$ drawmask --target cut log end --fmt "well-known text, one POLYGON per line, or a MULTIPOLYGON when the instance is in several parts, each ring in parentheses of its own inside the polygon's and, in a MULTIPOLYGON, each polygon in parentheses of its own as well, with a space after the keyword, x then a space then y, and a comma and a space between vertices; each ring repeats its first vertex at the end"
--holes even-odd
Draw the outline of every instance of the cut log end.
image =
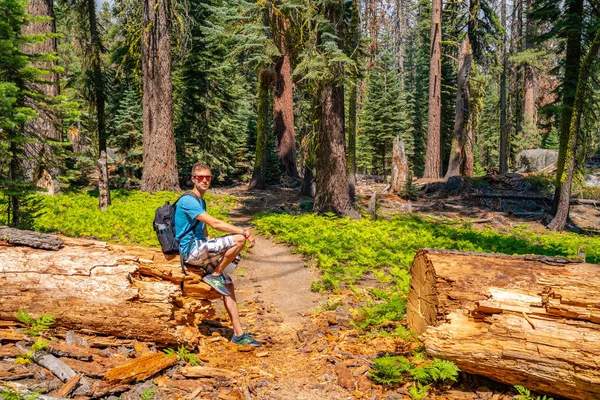
POLYGON ((407 318, 408 324, 411 329, 419 334, 424 333, 428 326, 436 325, 437 313, 437 293, 435 269, 425 255, 425 250, 420 250, 415 257, 411 269, 411 273, 410 290, 408 300, 407 318))

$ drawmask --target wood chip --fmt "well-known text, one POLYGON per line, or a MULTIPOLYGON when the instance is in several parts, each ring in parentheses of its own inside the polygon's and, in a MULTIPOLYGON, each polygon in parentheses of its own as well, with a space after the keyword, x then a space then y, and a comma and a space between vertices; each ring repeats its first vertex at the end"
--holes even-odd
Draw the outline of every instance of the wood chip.
POLYGON ((534 329, 536 328, 534 323, 533 322, 524 311, 523 313, 522 311, 522 315, 532 327, 534 329))
POLYGON ((65 397, 71 393, 77 385, 79 382, 82 376, 82 374, 79 374, 75 375, 71 378, 60 388, 56 394, 56 397, 65 397))
POLYGON ((45 350, 56 356, 61 357, 66 357, 75 358, 80 360, 89 361, 96 357, 106 357, 105 353, 99 350, 81 346, 75 345, 68 345, 62 342, 55 342, 50 343, 45 350))
POLYGON ((15 342, 23 340, 25 337, 25 335, 21 333, 10 330, 0 330, 0 341, 10 341, 15 342))
POLYGON ((269 355, 269 352, 265 351, 264 352, 260 352, 256 354, 256 357, 265 357, 269 355))
POLYGON ((65 358, 60 358, 60 360, 76 371, 84 374, 91 377, 98 378, 103 378, 104 374, 109 370, 109 368, 99 363, 91 362, 87 362, 75 359, 64 357, 65 358))
POLYGON ((147 355, 152 353, 148 346, 144 343, 136 341, 135 341, 133 345, 136 353, 138 357, 141 356, 147 355))
POLYGON ((237 375, 233 372, 229 370, 224 369, 201 366, 186 366, 179 369, 179 373, 184 376, 190 378, 200 378, 205 377, 209 378, 220 377, 231 379, 235 378, 237 375))
POLYGON ((10 357, 11 358, 15 358, 21 354, 21 351, 13 344, 7 344, 7 345, 0 347, 0 358, 10 357))

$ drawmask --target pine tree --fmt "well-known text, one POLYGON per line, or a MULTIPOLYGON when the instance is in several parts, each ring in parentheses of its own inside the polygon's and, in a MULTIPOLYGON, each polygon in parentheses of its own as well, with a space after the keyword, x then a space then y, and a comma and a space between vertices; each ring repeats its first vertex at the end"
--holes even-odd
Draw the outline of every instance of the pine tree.
POLYGON ((3 197, 6 224, 19 228, 31 228, 31 215, 27 216, 27 195, 35 190, 25 177, 21 161, 24 156, 24 146, 27 141, 24 131, 24 126, 38 116, 36 112, 26 104, 26 96, 34 96, 42 100, 45 99, 43 93, 35 92, 33 82, 44 82, 48 72, 41 67, 43 62, 55 60, 54 55, 45 53, 27 54, 23 51, 25 46, 42 43, 49 38, 49 34, 23 35, 22 30, 27 23, 42 21, 40 18, 33 18, 25 12, 26 3, 19 0, 0 0, 0 61, 0 161, 0 187, 3 197))

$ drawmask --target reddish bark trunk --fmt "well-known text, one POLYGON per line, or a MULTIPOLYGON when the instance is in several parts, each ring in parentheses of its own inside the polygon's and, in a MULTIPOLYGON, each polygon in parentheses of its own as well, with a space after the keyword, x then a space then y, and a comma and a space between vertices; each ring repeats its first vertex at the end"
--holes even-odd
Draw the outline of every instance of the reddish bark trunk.
POLYGON ((143 83, 143 158, 144 164, 141 187, 141 191, 152 192, 164 190, 179 191, 179 187, 173 124, 173 107, 171 77, 171 49, 169 29, 171 21, 171 0, 144 0, 143 11, 142 63, 143 83))
POLYGON ((429 178, 440 178, 442 173, 441 162, 440 138, 441 134, 441 44, 442 28, 441 24, 442 16, 442 0, 432 0, 432 15, 431 38, 430 64, 429 79, 429 100, 427 141, 424 177, 429 178))
MULTIPOLYGON (((46 106, 44 102, 30 97, 26 97, 25 104, 35 110, 39 117, 28 122, 25 127, 25 133, 27 137, 37 139, 58 141, 62 141, 62 134, 59 128, 60 122, 55 113, 46 106)), ((25 175, 35 183, 42 177, 44 169, 49 168, 53 178, 59 173, 53 161, 52 150, 50 146, 37 140, 24 145, 25 155, 22 161, 25 175)), ((49 17, 53 19, 37 23, 31 23, 23 27, 22 31, 23 35, 56 33, 52 0, 31 0, 25 12, 35 17, 49 17)), ((56 73, 50 73, 43 78, 48 82, 31 84, 32 89, 50 98, 59 95, 58 77, 56 73)), ((28 45, 22 51, 27 54, 43 54, 57 51, 57 45, 56 38, 48 38, 42 44, 28 45)), ((56 62, 43 62, 35 65, 41 68, 48 70, 56 66, 56 62)))
POLYGON ((296 144, 294 126, 294 116, 293 85, 291 77, 292 71, 290 57, 283 43, 279 46, 283 54, 275 65, 276 79, 273 94, 273 105, 274 127, 276 142, 276 149, 279 159, 282 174, 291 177, 298 177, 298 173, 296 163, 296 144))

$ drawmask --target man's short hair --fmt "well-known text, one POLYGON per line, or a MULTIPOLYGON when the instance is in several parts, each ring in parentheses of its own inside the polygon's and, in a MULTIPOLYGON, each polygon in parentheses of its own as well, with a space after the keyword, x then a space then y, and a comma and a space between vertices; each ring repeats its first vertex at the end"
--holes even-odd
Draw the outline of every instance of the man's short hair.
POLYGON ((206 170, 210 171, 210 168, 205 164, 201 162, 198 162, 193 165, 191 170, 192 174, 193 175, 195 171, 200 170, 206 170))

